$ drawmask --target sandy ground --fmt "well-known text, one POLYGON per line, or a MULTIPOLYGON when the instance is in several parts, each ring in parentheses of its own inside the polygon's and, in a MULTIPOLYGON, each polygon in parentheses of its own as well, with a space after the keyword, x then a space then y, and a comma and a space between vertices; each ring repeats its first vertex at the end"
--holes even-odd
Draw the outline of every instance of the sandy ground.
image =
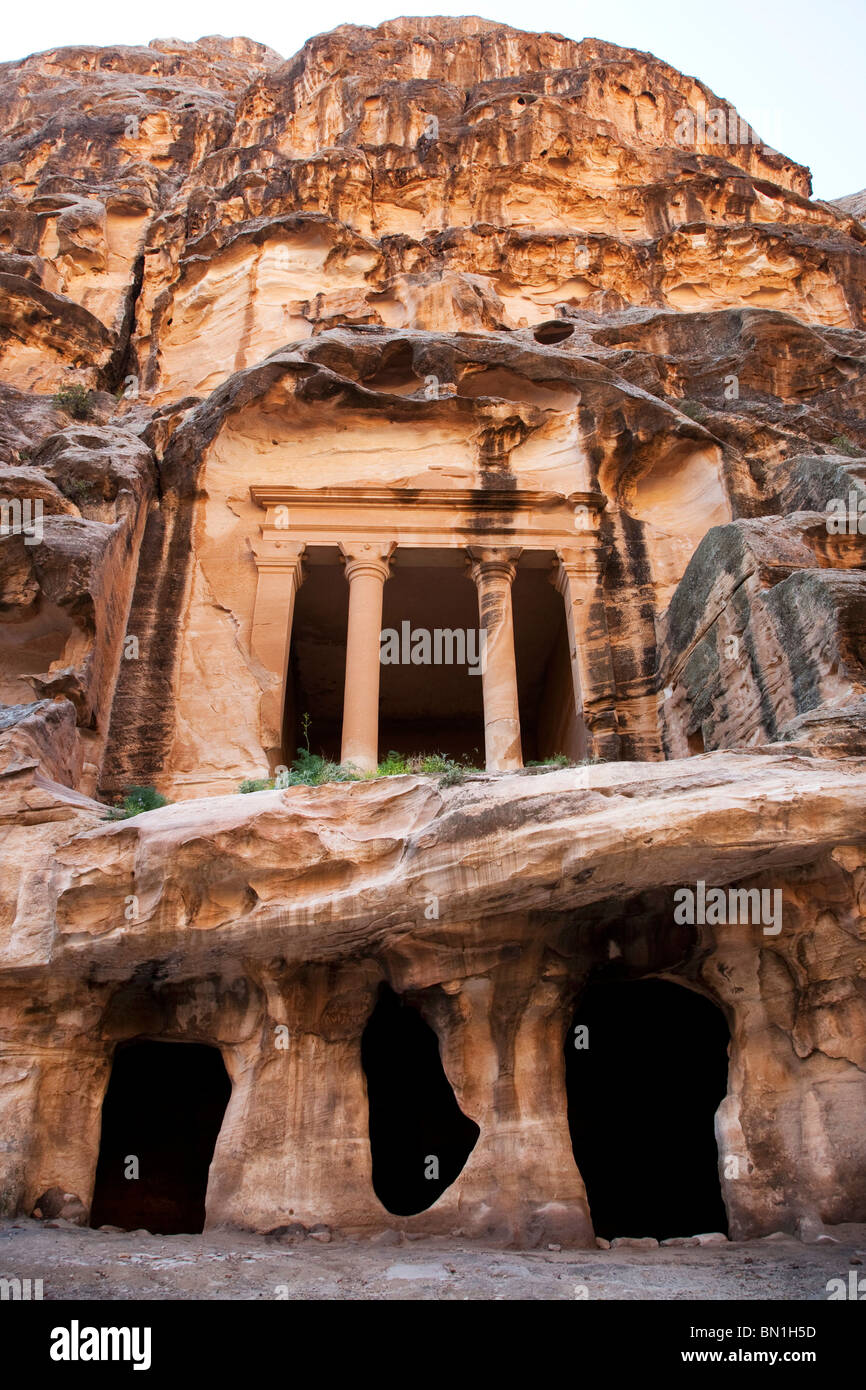
POLYGON ((356 1241, 335 1237, 326 1244, 305 1236, 277 1240, 246 1233, 215 1231, 198 1236, 156 1236, 145 1232, 119 1233, 47 1225, 24 1218, 0 1224, 0 1277, 42 1278, 44 1300, 211 1299, 414 1300, 616 1300, 744 1299, 826 1301, 828 1279, 847 1278, 852 1266, 866 1279, 866 1226, 832 1227, 833 1239, 805 1245, 790 1237, 700 1247, 622 1248, 606 1251, 505 1250, 449 1239, 408 1240, 395 1233, 372 1240, 356 1241))

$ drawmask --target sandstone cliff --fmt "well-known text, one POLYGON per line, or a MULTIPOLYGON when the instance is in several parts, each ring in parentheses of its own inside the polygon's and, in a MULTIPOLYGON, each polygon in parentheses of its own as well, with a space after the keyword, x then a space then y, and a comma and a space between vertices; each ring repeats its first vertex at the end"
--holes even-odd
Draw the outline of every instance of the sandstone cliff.
MULTIPOLYGON (((866 786, 866 234, 861 197, 813 201, 808 171, 761 141, 720 96, 648 54, 470 19, 403 19, 316 37, 291 61, 245 38, 54 50, 0 68, 0 495, 40 524, 5 525, 0 540, 0 754, 2 850, 3 1205, 28 1210, 52 1186, 91 1199, 103 1099, 115 1043, 144 1036, 218 1044, 234 1086, 211 1169, 207 1219, 270 1229, 288 1221, 372 1230, 390 1219, 372 1192, 361 1037, 385 981, 434 1028, 449 1085, 480 1134, 461 1174, 411 1226, 591 1243, 592 1211, 569 1141, 562 1041, 587 978, 616 959, 622 978, 676 980, 721 1006, 731 1035, 727 1092, 715 1118, 722 1189, 732 1235, 866 1218, 864 1159, 866 786), (330 632, 338 544, 360 524, 358 507, 403 504, 446 519, 437 551, 489 541, 525 556, 535 527, 539 560, 514 581, 517 648, 526 747, 571 754, 575 723, 570 673, 556 670, 556 631, 580 692, 581 768, 475 776, 456 789, 422 776, 237 795, 237 784, 292 759, 299 690, 324 726, 338 717, 345 630, 330 632), (314 517, 317 496, 339 519, 316 532, 321 553, 281 671, 265 660, 255 631, 271 506, 314 517), (784 928, 674 923, 675 889, 698 881, 782 893, 784 928), (152 784, 178 804, 106 826, 104 802, 131 785, 152 784), (540 570, 555 558, 585 585, 565 619, 540 570), (567 505, 588 520, 588 536, 551 542, 547 513, 567 505), (293 1038, 286 1055, 271 1046, 280 1024, 293 1038)), ((398 720, 466 715, 455 687, 426 692, 408 680, 392 695, 398 720)), ((440 581, 404 581, 413 605, 459 589, 442 556, 440 581)))

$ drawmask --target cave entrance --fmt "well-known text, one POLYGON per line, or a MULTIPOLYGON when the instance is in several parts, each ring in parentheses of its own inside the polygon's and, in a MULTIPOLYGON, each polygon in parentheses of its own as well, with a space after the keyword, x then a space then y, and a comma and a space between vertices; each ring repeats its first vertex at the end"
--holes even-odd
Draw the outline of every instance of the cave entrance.
POLYGON ((651 1236, 659 1239, 728 1229, 720 1185, 713 1117, 727 1089, 729 1031, 722 1012, 710 1000, 683 986, 656 979, 633 981, 594 977, 580 996, 565 1046, 568 1117, 575 1160, 585 1183, 594 1228, 598 1237, 651 1236), (586 1036, 574 1031, 585 1026, 586 1036))
POLYGON ((412 1215, 429 1208, 456 1179, 480 1136, 479 1126, 461 1112, 441 1062, 438 1039, 419 1012, 384 985, 362 1036, 362 1062, 367 1084, 373 1188, 384 1208, 396 1215, 412 1215))
POLYGON ((117 1046, 103 1106, 101 1138, 91 1215, 91 1226, 113 1225, 129 1230, 144 1229, 156 1234, 197 1233, 203 1231, 208 1172, 231 1086, 219 1048, 201 1044, 137 1040, 117 1046))

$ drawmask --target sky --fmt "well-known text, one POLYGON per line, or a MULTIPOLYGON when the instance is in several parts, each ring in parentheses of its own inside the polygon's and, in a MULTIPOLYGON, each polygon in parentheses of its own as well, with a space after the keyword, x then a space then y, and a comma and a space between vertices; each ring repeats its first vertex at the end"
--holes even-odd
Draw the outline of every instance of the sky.
POLYGON ((556 0, 535 0, 531 6, 511 0, 468 0, 467 7, 395 0, 371 4, 360 0, 321 0, 310 8, 267 0, 151 0, 144 4, 118 4, 116 0, 89 0, 78 6, 66 0, 42 0, 37 4, 7 4, 0 36, 0 61, 16 60, 33 52, 71 44, 143 44, 158 36, 192 40, 204 34, 244 35, 269 45, 288 59, 312 36, 344 23, 374 25, 399 15, 453 15, 473 13, 520 28, 552 31, 577 40, 590 36, 651 53, 707 84, 725 103, 735 106, 766 142, 812 170, 815 197, 834 198, 866 188, 866 104, 864 100, 864 61, 866 57, 866 0, 631 0, 604 0, 592 5, 556 0))

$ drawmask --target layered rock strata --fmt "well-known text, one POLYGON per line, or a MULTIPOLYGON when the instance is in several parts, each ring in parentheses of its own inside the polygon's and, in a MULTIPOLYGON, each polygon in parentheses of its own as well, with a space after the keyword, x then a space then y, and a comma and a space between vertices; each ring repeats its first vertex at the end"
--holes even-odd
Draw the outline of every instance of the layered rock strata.
POLYGON ((866 725, 866 235, 861 197, 812 200, 809 171, 768 146, 719 96, 655 58, 598 41, 529 34, 477 19, 412 19, 324 34, 290 61, 247 39, 55 50, 0 67, 0 762, 3 1211, 31 1210, 54 1187, 91 1210, 102 1108, 116 1045, 143 1037, 218 1046, 233 1086, 207 1185, 208 1223, 462 1232, 521 1242, 593 1243, 592 1211, 569 1136, 563 1043, 585 984, 600 972, 673 981, 717 1003, 731 1031, 727 1092, 716 1117, 720 1183, 732 1236, 866 1219, 863 1140, 866 725), (434 1030, 447 1083, 479 1136, 461 1172, 426 1212, 395 1217, 374 1194, 362 1037, 385 983, 434 1030), (367 768, 392 747, 486 757, 487 769, 454 788, 422 776, 238 795, 238 784, 291 762, 305 713, 324 751, 367 768), (379 669, 379 626, 483 629, 491 663, 477 682, 443 670, 379 669), (764 920, 679 922, 675 895, 698 884, 781 897, 779 933, 764 920), (152 785, 177 804, 109 824, 104 806, 131 785, 152 785), (558 771, 519 770, 556 754, 581 765, 558 771))

